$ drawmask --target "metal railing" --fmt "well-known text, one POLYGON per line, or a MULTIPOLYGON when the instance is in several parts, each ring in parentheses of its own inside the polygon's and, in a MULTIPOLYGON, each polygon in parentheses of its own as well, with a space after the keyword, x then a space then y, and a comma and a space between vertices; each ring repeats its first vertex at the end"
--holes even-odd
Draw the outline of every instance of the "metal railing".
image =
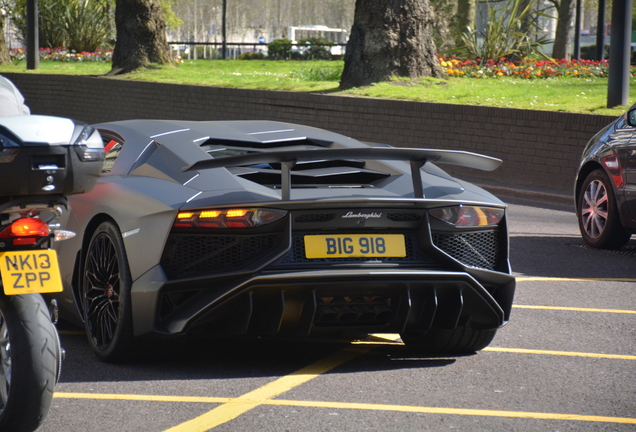
MULTIPOLYGON (((251 43, 239 42, 208 42, 186 42, 176 41, 174 42, 169 42, 170 48, 173 55, 178 55, 185 59, 219 59, 223 58, 223 49, 225 44, 226 53, 225 59, 236 59, 243 54, 252 53, 260 53, 267 56, 268 50, 267 44, 255 42, 251 43)), ((334 56, 343 55, 346 48, 346 43, 334 43, 332 44, 313 44, 310 46, 319 46, 326 47, 334 56)), ((300 43, 292 43, 292 52, 302 52, 311 45, 300 43)))

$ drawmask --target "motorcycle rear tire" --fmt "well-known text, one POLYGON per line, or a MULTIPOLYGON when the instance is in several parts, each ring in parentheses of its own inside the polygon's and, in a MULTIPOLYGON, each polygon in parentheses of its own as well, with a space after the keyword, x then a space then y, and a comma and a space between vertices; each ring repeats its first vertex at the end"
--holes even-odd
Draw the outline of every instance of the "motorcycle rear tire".
POLYGON ((37 429, 48 414, 57 380, 61 356, 57 331, 51 320, 49 309, 41 295, 35 294, 8 296, 0 294, 0 386, 0 431, 31 432, 37 429))

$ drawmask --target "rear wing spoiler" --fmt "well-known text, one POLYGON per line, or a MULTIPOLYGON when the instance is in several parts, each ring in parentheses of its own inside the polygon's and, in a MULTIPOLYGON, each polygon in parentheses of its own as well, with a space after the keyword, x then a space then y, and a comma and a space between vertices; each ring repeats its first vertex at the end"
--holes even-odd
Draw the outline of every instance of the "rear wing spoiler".
POLYGON ((374 147, 370 148, 358 148, 328 149, 293 151, 277 151, 253 153, 243 155, 201 160, 183 168, 182 171, 187 171, 260 164, 267 163, 281 163, 281 178, 282 200, 290 200, 291 178, 291 169, 298 162, 317 160, 355 159, 388 160, 410 161, 412 179, 415 198, 423 198, 423 191, 420 168, 427 162, 454 165, 486 171, 493 171, 501 165, 502 160, 484 155, 463 151, 428 149, 420 149, 385 147, 374 147))

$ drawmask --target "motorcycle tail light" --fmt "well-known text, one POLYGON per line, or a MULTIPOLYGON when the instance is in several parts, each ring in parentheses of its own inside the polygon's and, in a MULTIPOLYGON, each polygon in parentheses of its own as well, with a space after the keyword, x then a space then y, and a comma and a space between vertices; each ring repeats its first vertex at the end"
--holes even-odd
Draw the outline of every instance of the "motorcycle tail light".
POLYGON ((0 232, 0 238, 9 239, 13 241, 13 245, 35 245, 39 239, 49 236, 50 232, 48 225, 42 220, 38 218, 21 218, 14 221, 0 232))
POLYGON ((193 211, 187 211, 179 212, 173 225, 176 228, 255 228, 269 224, 282 219, 287 213, 287 211, 275 209, 257 208, 235 208, 231 209, 209 209, 193 211))
POLYGON ((498 225, 504 217, 505 210, 501 208, 474 206, 463 206, 458 206, 446 207, 429 210, 429 214, 436 219, 440 220, 451 225, 459 227, 490 227, 498 225))

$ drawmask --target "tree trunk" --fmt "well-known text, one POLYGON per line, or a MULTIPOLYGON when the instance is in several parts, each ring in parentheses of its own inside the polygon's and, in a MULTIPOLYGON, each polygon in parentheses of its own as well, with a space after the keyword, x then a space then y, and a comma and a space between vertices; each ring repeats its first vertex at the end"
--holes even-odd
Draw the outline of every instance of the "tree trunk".
POLYGON ((426 76, 443 77, 445 74, 439 63, 432 35, 433 14, 430 8, 428 0, 356 0, 354 20, 344 59, 345 63, 340 85, 341 90, 388 80, 395 76, 413 78, 426 76))
POLYGON ((6 17, 4 13, 0 10, 0 64, 6 64, 11 62, 10 54, 7 45, 5 35, 6 17))
POLYGON ((476 0, 458 0, 457 17, 457 23, 459 32, 464 32, 467 30, 466 27, 470 27, 473 31, 475 30, 476 14, 476 9, 477 5, 476 0))
POLYGON ((124 73, 146 66, 150 63, 165 64, 171 63, 170 53, 166 36, 166 27, 163 16, 160 0, 116 0, 115 22, 117 35, 113 55, 111 74, 124 73))
POLYGON ((472 31, 476 31, 476 14, 477 4, 476 0, 457 0, 457 12, 454 19, 455 29, 454 35, 455 39, 455 44, 460 47, 463 43, 461 36, 464 33, 468 31, 468 27, 472 31))
POLYGON ((560 0, 558 11, 558 17, 554 43, 552 57, 556 59, 571 59, 571 49, 572 21, 574 17, 574 10, 575 0, 560 0))
POLYGON ((457 4, 456 0, 429 0, 430 7, 434 11, 433 34, 434 39, 438 53, 448 51, 456 47, 455 37, 458 32, 456 23, 457 11, 457 4))

